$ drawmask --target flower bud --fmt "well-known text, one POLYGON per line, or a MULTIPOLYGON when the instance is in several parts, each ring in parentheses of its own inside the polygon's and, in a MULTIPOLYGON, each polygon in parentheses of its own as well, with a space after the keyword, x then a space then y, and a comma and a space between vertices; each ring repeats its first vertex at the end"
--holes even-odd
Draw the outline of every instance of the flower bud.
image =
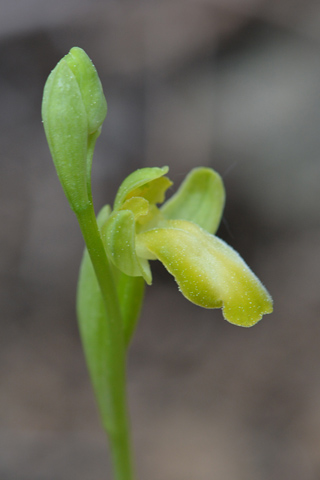
POLYGON ((100 81, 96 71, 91 61, 84 51, 79 48, 73 48, 58 64, 49 76, 44 89, 42 109, 42 115, 46 136, 58 176, 71 207, 75 212, 79 212, 87 206, 90 200, 88 190, 90 170, 91 159, 88 150, 88 141, 92 135, 98 136, 105 116, 107 108, 100 81))

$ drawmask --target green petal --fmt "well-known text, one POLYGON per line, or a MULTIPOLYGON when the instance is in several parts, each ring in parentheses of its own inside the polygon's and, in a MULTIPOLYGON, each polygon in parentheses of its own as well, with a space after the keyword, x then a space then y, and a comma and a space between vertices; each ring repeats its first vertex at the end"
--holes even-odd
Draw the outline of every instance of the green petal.
POLYGON ((252 326, 260 320, 264 314, 272 313, 272 299, 264 287, 238 254, 224 242, 216 237, 209 234, 193 223, 185 221, 171 221, 168 228, 161 228, 147 231, 138 235, 137 240, 140 250, 142 245, 155 255, 175 278, 183 294, 192 302, 206 308, 217 308, 222 307, 225 319, 234 324, 246 327, 252 326))
POLYGON ((156 204, 164 202, 165 197, 165 193, 168 188, 173 184, 167 177, 161 177, 144 184, 137 188, 133 190, 128 194, 126 198, 137 197, 142 197, 152 204, 156 204))
POLYGON ((148 214, 149 210, 149 202, 145 199, 141 197, 133 197, 125 201, 120 210, 129 210, 134 214, 134 218, 137 219, 142 216, 146 216, 148 214))
POLYGON ((225 192, 222 180, 219 174, 210 168, 196 168, 191 171, 185 179, 176 194, 172 197, 162 206, 161 210, 167 219, 178 219, 192 221, 210 233, 215 233, 220 223, 225 201, 225 192))
POLYGON ((154 204, 150 204, 145 198, 141 197, 131 197, 123 203, 122 207, 118 210, 130 210, 133 214, 136 221, 136 233, 145 230, 150 229, 155 227, 166 226, 167 222, 158 208, 154 204))
POLYGON ((133 212, 129 210, 121 210, 113 213, 102 227, 102 237, 108 256, 118 269, 127 275, 132 276, 142 276, 148 284, 151 284, 152 278, 148 261, 144 259, 139 259, 136 253, 135 239, 136 235, 135 230, 135 220, 133 212))
MULTIPOLYGON (((116 197, 114 205, 114 209, 120 208, 123 203, 129 198, 133 196, 138 196, 135 191, 144 185, 155 180, 164 175, 169 171, 168 167, 164 167, 160 168, 155 167, 153 168, 144 168, 136 170, 125 179, 120 186, 118 191, 116 197)), ((161 184, 161 188, 163 187, 161 184)))

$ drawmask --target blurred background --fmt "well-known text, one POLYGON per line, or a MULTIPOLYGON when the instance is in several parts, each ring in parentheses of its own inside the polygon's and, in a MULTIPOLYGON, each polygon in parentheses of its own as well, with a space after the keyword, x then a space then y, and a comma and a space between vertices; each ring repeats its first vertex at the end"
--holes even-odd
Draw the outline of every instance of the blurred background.
POLYGON ((218 235, 238 250, 274 296, 275 311, 250 330, 237 328, 224 321, 220 311, 201 310, 184 299, 170 276, 154 261, 154 286, 148 289, 142 318, 130 351, 128 371, 130 405, 139 480, 318 480, 320 476, 320 299, 319 295, 320 247, 320 132, 320 3, 315 0, 154 0, 133 2, 128 0, 0 0, 0 283, 0 476, 2 480, 111 480, 108 455, 86 369, 78 335, 74 305, 78 270, 83 248, 79 228, 59 185, 43 132, 40 115, 42 91, 47 76, 58 61, 74 44, 85 49, 98 69, 108 102, 108 115, 94 156, 93 187, 96 209, 111 202, 122 179, 138 167, 168 165, 176 187, 193 166, 211 166, 224 177, 228 200, 218 235))

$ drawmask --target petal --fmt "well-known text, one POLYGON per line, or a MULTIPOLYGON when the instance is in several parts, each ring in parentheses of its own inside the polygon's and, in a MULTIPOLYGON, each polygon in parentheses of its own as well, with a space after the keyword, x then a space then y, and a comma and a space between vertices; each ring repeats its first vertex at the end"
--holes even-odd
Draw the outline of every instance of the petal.
POLYGON ((108 256, 118 269, 127 275, 132 276, 142 276, 148 284, 151 284, 152 278, 150 268, 147 260, 139 258, 136 253, 135 238, 135 220, 133 212, 129 210, 122 210, 115 212, 110 216, 105 224, 101 228, 103 242, 108 256))
POLYGON ((144 248, 148 250, 158 258, 175 278, 183 294, 192 302, 206 308, 217 308, 222 307, 225 319, 234 324, 247 327, 251 326, 258 322, 264 314, 272 312, 272 299, 264 287, 238 254, 224 242, 216 237, 209 234, 193 223, 184 221, 171 221, 168 228, 161 228, 147 231, 136 236, 140 252, 144 248))
POLYGON ((179 219, 191 221, 197 224, 210 233, 215 233, 220 223, 225 201, 225 192, 222 180, 219 174, 212 169, 208 168, 196 168, 191 171, 185 179, 176 193, 162 206, 161 210, 167 219, 179 219))
POLYGON ((155 180, 164 175, 168 172, 169 168, 165 167, 159 168, 155 167, 153 168, 144 168, 136 170, 125 179, 120 186, 118 191, 116 197, 114 205, 114 209, 120 208, 123 203, 131 196, 138 196, 135 192, 136 189, 138 189, 144 185, 155 180))
POLYGON ((152 204, 156 204, 164 202, 165 197, 165 193, 168 188, 173 184, 167 177, 160 177, 156 179, 144 184, 137 188, 133 190, 128 194, 126 198, 137 197, 142 197, 152 204))
POLYGON ((145 199, 141 197, 131 197, 131 198, 125 201, 121 208, 121 210, 130 210, 134 214, 134 218, 137 220, 139 217, 143 216, 143 217, 147 215, 149 211, 149 202, 145 199))

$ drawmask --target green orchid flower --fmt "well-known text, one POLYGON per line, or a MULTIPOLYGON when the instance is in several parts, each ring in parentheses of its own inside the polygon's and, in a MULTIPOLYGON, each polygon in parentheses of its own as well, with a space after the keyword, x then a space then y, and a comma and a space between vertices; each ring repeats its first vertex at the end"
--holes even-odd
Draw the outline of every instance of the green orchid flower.
POLYGON ((214 170, 207 168, 198 168, 191 171, 175 195, 160 208, 157 206, 164 201, 165 192, 173 184, 165 175, 168 171, 168 167, 161 168, 144 168, 136 171, 127 177, 121 185, 116 197, 113 211, 101 227, 102 237, 107 255, 117 270, 130 277, 143 277, 147 284, 151 284, 152 276, 149 261, 158 259, 174 277, 183 295, 192 302, 205 308, 222 308, 224 318, 232 324, 249 327, 257 323, 263 315, 272 312, 272 300, 268 292, 237 252, 220 239, 214 235, 220 223, 225 201, 225 192, 221 178, 214 170))

